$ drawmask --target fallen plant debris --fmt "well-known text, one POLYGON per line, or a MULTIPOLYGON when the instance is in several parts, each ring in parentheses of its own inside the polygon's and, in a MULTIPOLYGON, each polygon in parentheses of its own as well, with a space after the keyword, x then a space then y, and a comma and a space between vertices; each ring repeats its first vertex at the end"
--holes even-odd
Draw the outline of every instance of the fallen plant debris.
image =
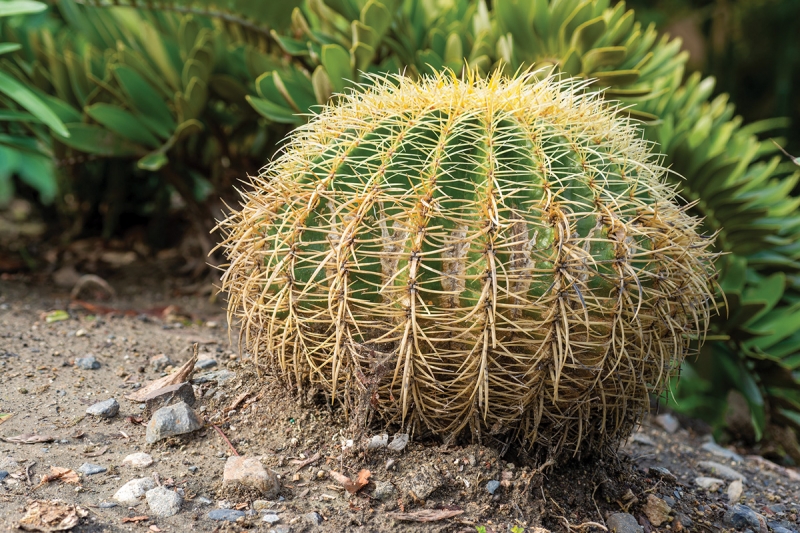
POLYGON ((86 452, 83 452, 83 455, 87 457, 97 457, 102 455, 109 450, 109 446, 103 446, 103 447, 97 450, 90 451, 86 452))
POLYGON ((51 442, 55 440, 55 437, 45 435, 31 434, 22 434, 12 437, 3 437, 2 440, 9 443, 26 444, 30 444, 51 442))
POLYGON ((35 490, 48 483, 59 480, 65 483, 69 483, 76 484, 80 483, 80 478, 77 472, 71 469, 51 466, 51 473, 43 476, 39 484, 33 489, 35 490))
POLYGON ((155 391, 173 385, 189 381, 194 370, 194 367, 198 359, 198 344, 195 343, 193 349, 193 356, 176 371, 157 380, 152 381, 140 389, 126 396, 127 399, 138 402, 143 402, 145 398, 155 391))
POLYGON ((462 510, 449 510, 443 509, 439 510, 433 509, 422 509, 422 510, 411 512, 393 512, 387 513, 390 517, 400 521, 423 522, 431 522, 438 521, 454 517, 465 512, 462 510))
POLYGON ((18 528, 28 531, 46 532, 65 531, 73 528, 79 523, 80 519, 87 516, 88 512, 80 507, 69 504, 61 500, 29 500, 25 509, 26 515, 17 523, 18 528))
POLYGON ((11 413, 0 413, 0 424, 4 423, 12 417, 15 416, 11 413))
POLYGON ((149 520, 149 516, 143 515, 140 516, 126 517, 122 519, 122 523, 138 523, 143 521, 147 521, 149 520))
POLYGON ((304 460, 299 460, 295 459, 290 462, 295 465, 296 465, 295 472, 299 472, 303 468, 315 462, 321 458, 320 452, 316 452, 314 455, 304 460))
POLYGON ((348 477, 338 472, 331 470, 330 473, 331 478, 343 485, 346 491, 351 494, 355 494, 365 487, 369 482, 371 474, 370 470, 363 469, 358 472, 355 482, 348 477))

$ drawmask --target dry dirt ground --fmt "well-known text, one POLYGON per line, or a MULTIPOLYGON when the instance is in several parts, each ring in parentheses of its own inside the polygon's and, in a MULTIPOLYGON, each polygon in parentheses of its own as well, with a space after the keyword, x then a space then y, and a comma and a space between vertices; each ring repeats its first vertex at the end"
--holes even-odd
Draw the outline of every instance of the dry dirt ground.
POLYGON ((628 511, 645 531, 711 531, 740 530, 785 532, 800 530, 800 474, 740 450, 741 458, 718 456, 702 447, 709 439, 686 421, 672 434, 649 419, 613 460, 576 463, 542 473, 511 452, 500 457, 495 442, 446 447, 436 441, 412 441, 401 452, 365 449, 370 435, 393 431, 378 425, 358 433, 340 411, 291 394, 272 378, 255 378, 246 360, 229 342, 222 305, 206 296, 181 296, 181 284, 154 266, 147 277, 118 275, 110 280, 117 296, 94 306, 71 303, 69 292, 55 288, 49 276, 4 275, 0 281, 0 414, 0 435, 0 485, 0 530, 14 529, 32 500, 63 500, 86 511, 72 531, 306 531, 587 532, 608 530, 610 514, 628 511), (163 353, 177 366, 190 358, 192 343, 199 343, 201 359, 212 358, 236 376, 223 384, 195 379, 196 408, 206 426, 194 433, 149 444, 145 443, 145 417, 139 403, 124 399, 139 385, 162 376, 149 361, 163 353), (259 457, 264 465, 281 476, 280 498, 266 502, 258 494, 222 486, 223 467, 233 448, 242 455, 259 457), (130 479, 154 476, 157 482, 184 495, 181 511, 175 516, 157 519, 144 501, 134 507, 108 505, 114 493, 130 479), (712 491, 697 487, 696 477, 721 477, 704 470, 701 461, 716 461, 730 467, 745 477, 740 501, 755 513, 738 519, 729 512, 728 479, 712 491), (102 473, 40 483, 53 467, 77 470, 85 462, 105 467, 102 473), (121 406, 118 416, 100 420, 85 413, 89 404, 115 397, 121 406), (344 489, 332 470, 355 478, 362 469, 370 470, 369 483, 353 495, 344 489), (250 512, 237 522, 212 521, 209 512, 224 507, 250 512), (156 462, 140 471, 122 462, 127 455, 146 451, 156 462), (54 438, 51 442, 16 443, 5 440, 25 433, 54 438), (101 366, 93 371, 77 368, 74 359, 94 354, 101 366), (49 311, 67 310, 66 319, 47 323, 49 311), (280 521, 272 525, 262 520, 264 513, 277 514, 280 521), (492 495, 486 485, 501 482, 492 495), (426 514, 440 520, 419 523, 426 514))

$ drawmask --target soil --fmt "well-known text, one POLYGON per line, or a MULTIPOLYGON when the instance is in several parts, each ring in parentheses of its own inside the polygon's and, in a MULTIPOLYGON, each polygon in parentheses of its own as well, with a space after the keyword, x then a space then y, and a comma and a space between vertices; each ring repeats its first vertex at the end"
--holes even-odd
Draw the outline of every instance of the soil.
POLYGON ((74 301, 46 275, 4 274, 0 280, 0 439, 26 434, 54 437, 54 441, 23 444, 0 441, 0 469, 10 473, 0 484, 0 528, 14 529, 30 500, 63 500, 88 512, 72 530, 77 532, 156 531, 282 531, 354 531, 531 532, 606 531, 609 514, 628 512, 648 531, 732 531, 726 482, 713 492, 699 488, 694 479, 711 475, 697 466, 699 461, 715 461, 731 467, 746 477, 741 502, 764 517, 770 531, 800 529, 800 477, 797 469, 785 468, 740 448, 729 448, 744 456, 741 462, 718 456, 701 448, 710 438, 701 425, 681 419, 680 429, 670 434, 649 418, 612 459, 578 461, 543 471, 511 450, 501 457, 502 443, 488 442, 446 446, 436 440, 413 440, 400 452, 366 449, 370 436, 393 431, 376 423, 366 429, 353 426, 342 411, 312 396, 297 397, 273 377, 256 375, 246 357, 229 340, 223 303, 176 276, 161 264, 130 265, 106 278, 116 293, 111 300, 74 301), (191 357, 193 343, 199 343, 199 359, 213 359, 236 376, 222 385, 195 379, 196 409, 206 426, 194 433, 146 445, 142 404, 124 398, 140 385, 163 376, 149 361, 165 353, 176 368, 191 357), (154 517, 145 501, 134 507, 102 507, 127 480, 154 475, 158 483, 184 492, 182 512, 167 518, 154 517), (281 477, 280 498, 265 502, 257 491, 222 485, 222 470, 234 448, 239 455, 260 457, 262 463, 281 477), (75 484, 61 480, 39 483, 55 467, 76 470, 86 462, 106 467, 105 473, 81 476, 75 484), (120 404, 119 414, 107 420, 86 415, 87 406, 114 397, 120 404), (220 506, 254 512, 236 522, 213 522, 207 514, 220 506), (354 479, 363 470, 369 470, 369 483, 352 495, 344 488, 337 472, 354 479), (151 454, 156 463, 141 471, 122 463, 124 457, 137 451, 151 454), (92 354, 102 365, 94 371, 77 368, 74 359, 92 354), (655 496, 668 506, 668 518, 657 527, 655 496), (277 512, 281 522, 272 526, 262 520, 265 509, 277 512), (65 320, 47 322, 48 312, 66 310, 65 320), (490 481, 501 482, 493 495, 486 487, 490 481), (418 522, 427 513, 438 521, 418 522))

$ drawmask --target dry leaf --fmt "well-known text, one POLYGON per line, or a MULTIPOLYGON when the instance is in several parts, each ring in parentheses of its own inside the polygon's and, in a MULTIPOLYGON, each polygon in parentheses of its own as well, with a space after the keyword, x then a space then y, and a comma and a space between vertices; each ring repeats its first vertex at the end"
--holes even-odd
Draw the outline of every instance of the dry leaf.
POLYGON ((23 434, 12 437, 3 438, 1 439, 5 441, 11 443, 22 443, 27 444, 40 443, 51 442, 55 440, 55 438, 51 436, 40 435, 32 434, 23 434))
POLYGON ((126 517, 122 519, 122 523, 136 523, 149 520, 149 516, 141 515, 142 516, 126 517))
POLYGON ((11 418, 14 415, 11 413, 0 413, 0 424, 1 424, 11 418))
POLYGON ((97 457, 102 455, 109 449, 108 445, 101 448, 101 449, 89 452, 83 452, 83 454, 87 457, 97 457))
POLYGON ((195 343, 193 357, 185 363, 175 372, 157 380, 151 382, 147 385, 125 397, 128 399, 138 402, 143 402, 145 397, 155 391, 165 387, 189 381, 193 372, 194 367, 197 361, 198 353, 198 345, 195 343))
POLYGON ((58 480, 67 483, 72 483, 77 484, 81 481, 79 475, 72 469, 51 466, 51 473, 43 476, 37 488, 47 483, 58 480))
POLYGON ((47 532, 64 531, 71 529, 77 525, 80 518, 87 516, 87 511, 79 507, 72 505, 60 500, 45 501, 41 500, 31 501, 26 504, 26 515, 20 520, 18 527, 27 531, 47 532))
POLYGON ((387 513, 390 517, 401 521, 424 522, 432 522, 454 517, 463 513, 463 510, 446 510, 424 509, 418 511, 407 513, 387 513))
POLYGON ((361 490, 365 486, 369 483, 369 479, 371 475, 370 470, 362 469, 358 474, 355 482, 346 476, 335 471, 330 471, 330 476, 336 481, 343 485, 347 492, 354 494, 361 490))

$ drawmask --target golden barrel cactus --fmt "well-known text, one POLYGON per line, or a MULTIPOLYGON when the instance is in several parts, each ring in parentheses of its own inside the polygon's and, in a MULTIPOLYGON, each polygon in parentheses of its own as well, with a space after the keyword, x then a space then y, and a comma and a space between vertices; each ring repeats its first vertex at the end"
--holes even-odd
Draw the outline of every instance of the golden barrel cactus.
POLYGON ((290 136, 282 152, 253 182, 242 207, 221 223, 228 265, 221 284, 229 294, 229 319, 242 325, 242 339, 255 358, 300 387, 312 384, 339 400, 366 393, 375 409, 386 421, 451 437, 464 431, 512 435, 521 445, 557 456, 607 448, 629 434, 649 406, 649 393, 659 393, 704 332, 709 318, 713 267, 710 239, 697 234, 698 221, 687 215, 638 129, 581 82, 524 75, 516 78, 460 79, 449 73, 419 81, 398 77, 373 77, 363 91, 344 96, 290 136))

